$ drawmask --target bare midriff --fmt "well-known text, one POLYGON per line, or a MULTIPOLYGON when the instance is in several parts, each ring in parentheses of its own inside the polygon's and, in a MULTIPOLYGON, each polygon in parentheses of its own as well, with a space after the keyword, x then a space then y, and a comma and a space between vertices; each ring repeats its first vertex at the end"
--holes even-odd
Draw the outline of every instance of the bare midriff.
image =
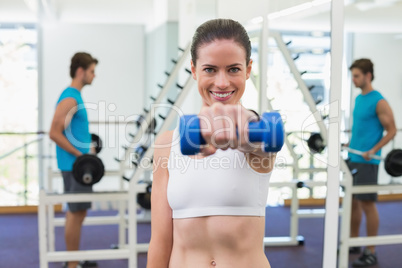
POLYGON ((211 216, 209 217, 201 217, 181 219, 174 219, 173 223, 174 241, 169 266, 171 268, 186 268, 190 267, 195 268, 211 267, 224 268, 242 268, 246 267, 261 268, 271 268, 264 252, 263 243, 265 224, 265 217, 241 216, 211 216))

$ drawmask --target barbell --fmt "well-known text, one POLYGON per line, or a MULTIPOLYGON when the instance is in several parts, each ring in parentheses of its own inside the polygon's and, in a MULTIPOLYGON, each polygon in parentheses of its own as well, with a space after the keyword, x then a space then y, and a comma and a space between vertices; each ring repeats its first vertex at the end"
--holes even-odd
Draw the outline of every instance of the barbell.
POLYGON ((148 183, 148 184, 146 188, 146 192, 142 193, 138 193, 137 196, 137 202, 142 208, 150 210, 151 208, 151 197, 152 187, 152 183, 148 183))
MULTIPOLYGON (((100 181, 104 174, 104 166, 102 160, 98 157, 94 155, 90 154, 85 154, 78 157, 74 162, 72 172, 74 177, 76 181, 84 185, 92 185, 100 181)), ((103 143, 100 137, 92 132, 91 137, 91 143, 95 150, 96 154, 97 154, 101 151, 103 147, 103 143)))
MULTIPOLYGON (((389 152, 385 158, 380 157, 382 156, 374 155, 369 155, 371 158, 384 161, 384 167, 387 173, 393 177, 397 177, 402 176, 402 150, 400 149, 394 149, 389 152)), ((357 155, 362 155, 364 152, 348 147, 342 147, 342 149, 357 155)))
POLYGON ((76 181, 84 185, 89 186, 99 182, 103 176, 105 171, 103 163, 101 159, 95 155, 87 154, 83 154, 76 159, 73 165, 72 173, 76 181))
MULTIPOLYGON (((402 149, 394 149, 390 152, 389 152, 385 158, 377 155, 370 155, 371 158, 384 161, 384 167, 387 173, 393 177, 397 177, 402 176, 402 149)), ((307 144, 310 150, 314 153, 321 153, 325 149, 325 145, 322 136, 318 133, 312 133, 307 141, 307 144)), ((364 152, 351 148, 342 146, 344 147, 341 148, 350 152, 361 156, 364 152)))
MULTIPOLYGON (((284 132, 283 123, 280 114, 276 112, 271 112, 267 113, 263 113, 259 121, 255 122, 249 122, 248 128, 249 132, 249 142, 263 142, 265 152, 277 152, 281 150, 284 142, 284 132)), ((200 124, 200 120, 197 115, 185 115, 180 118, 180 123, 179 127, 180 133, 180 141, 181 151, 183 155, 194 155, 200 152, 201 146, 207 144, 201 134, 200 124)))
POLYGON ((325 145, 322 136, 319 134, 321 133, 312 133, 307 141, 307 144, 310 150, 314 153, 320 153, 325 149, 325 145))
POLYGON ((97 135, 93 133, 91 135, 91 142, 95 150, 96 154, 97 154, 101 151, 103 147, 103 143, 100 137, 97 135))
MULTIPOLYGON (((100 158, 95 155, 85 154, 78 157, 74 163, 73 168, 73 175, 76 181, 84 185, 89 186, 95 184, 99 182, 103 176, 105 171, 103 163, 100 158)), ((149 183, 146 188, 146 193, 137 193, 137 202, 142 208, 150 210, 151 208, 151 198, 152 184, 149 183)))

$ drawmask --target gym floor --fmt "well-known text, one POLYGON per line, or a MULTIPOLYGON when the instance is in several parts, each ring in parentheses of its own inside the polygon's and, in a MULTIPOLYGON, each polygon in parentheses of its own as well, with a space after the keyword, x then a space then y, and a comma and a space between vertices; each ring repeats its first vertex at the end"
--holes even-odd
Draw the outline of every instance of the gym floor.
MULTIPOLYGON (((0 268, 16 268, 27 267, 34 268, 39 267, 38 234, 37 216, 34 212, 30 214, 6 214, 0 215, 0 268)), ((273 268, 322 268, 322 257, 324 218, 319 218, 300 219, 299 226, 299 235, 304 236, 304 246, 266 247, 265 251, 273 268)), ((102 226, 84 226, 81 249, 105 249, 117 243, 118 231, 117 225, 106 225, 102 226)), ((400 213, 402 206, 402 201, 392 202, 378 202, 380 217, 380 235, 393 234, 402 234, 402 213, 400 213)), ((268 236, 289 236, 289 207, 268 207, 266 230, 268 236)), ((377 246, 379 264, 372 268, 394 268, 401 267, 402 258, 400 254, 402 250, 402 244, 395 245, 377 246)), ((138 236, 139 242, 148 242, 150 237, 150 223, 140 223, 138 227, 138 236)), ((128 266, 127 260, 98 261, 99 268, 123 268, 128 266)), ((56 250, 64 250, 64 243, 63 228, 56 228, 56 250)), ((89 216, 116 215, 117 211, 89 211, 89 216)), ((138 254, 138 268, 146 268, 146 254, 138 254)), ((50 263, 49 268, 62 268, 62 263, 50 263)), ((353 261, 359 255, 350 255, 349 262, 353 261)), ((366 232, 362 221, 362 235, 366 232)), ((57 216, 64 216, 60 212, 57 216)))

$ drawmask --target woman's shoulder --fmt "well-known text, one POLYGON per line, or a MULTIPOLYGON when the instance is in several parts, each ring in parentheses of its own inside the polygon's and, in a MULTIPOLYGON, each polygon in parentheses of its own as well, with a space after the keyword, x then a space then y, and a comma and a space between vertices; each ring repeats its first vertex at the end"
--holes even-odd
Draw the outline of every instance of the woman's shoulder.
POLYGON ((171 131, 166 131, 157 136, 154 146, 155 146, 155 153, 159 153, 164 155, 169 154, 172 143, 173 136, 174 132, 174 130, 169 130, 171 131))
POLYGON ((171 143, 174 131, 175 130, 168 130, 170 131, 166 131, 157 136, 157 139, 155 140, 155 144, 160 145, 166 144, 167 143, 171 143))

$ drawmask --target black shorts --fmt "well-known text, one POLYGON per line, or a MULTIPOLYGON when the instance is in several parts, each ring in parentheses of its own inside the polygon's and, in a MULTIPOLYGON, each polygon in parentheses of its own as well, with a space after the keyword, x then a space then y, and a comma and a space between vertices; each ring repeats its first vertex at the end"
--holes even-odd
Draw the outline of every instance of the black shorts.
MULTIPOLYGON (((378 183, 378 165, 373 164, 363 163, 348 162, 348 166, 350 170, 356 169, 357 173, 353 175, 353 185, 377 185, 378 183)), ((353 198, 364 201, 377 201, 377 197, 378 197, 377 193, 364 193, 360 194, 353 194, 353 198)))
MULTIPOLYGON (((62 171, 62 175, 64 183, 64 192, 67 193, 91 193, 93 192, 92 185, 89 186, 78 183, 74 178, 72 172, 66 171, 62 171)), ((68 207, 71 212, 75 212, 84 210, 88 210, 92 206, 91 202, 79 202, 81 203, 73 202, 68 202, 68 207)))

